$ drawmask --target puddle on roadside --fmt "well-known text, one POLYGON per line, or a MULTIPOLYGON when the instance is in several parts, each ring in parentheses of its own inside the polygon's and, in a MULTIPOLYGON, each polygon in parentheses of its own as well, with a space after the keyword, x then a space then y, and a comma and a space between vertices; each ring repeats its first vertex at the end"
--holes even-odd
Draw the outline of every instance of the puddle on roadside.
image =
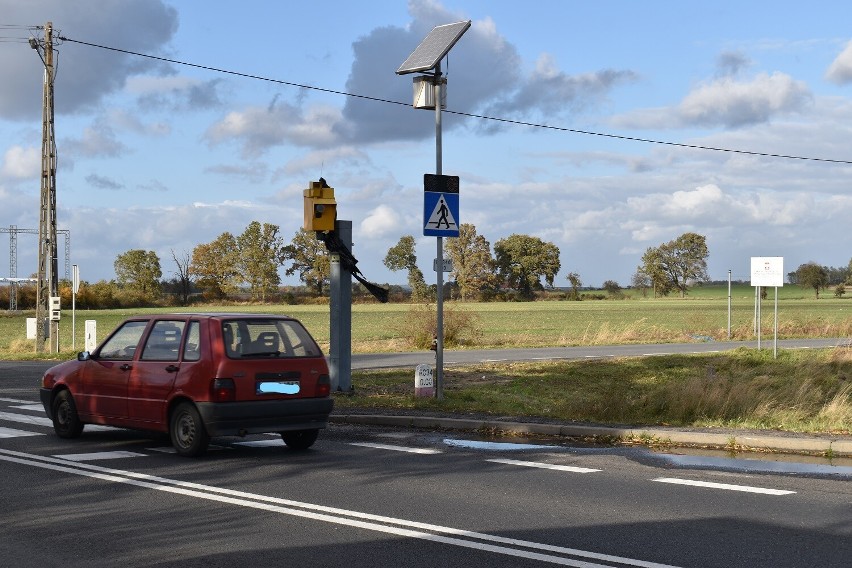
POLYGON ((561 446, 518 442, 501 442, 477 440, 445 438, 442 442, 447 446, 466 449, 475 449, 493 451, 514 451, 537 450, 558 448, 561 446))
POLYGON ((653 456, 675 466, 686 467, 717 468, 751 472, 833 475, 852 478, 852 458, 839 457, 830 459, 825 457, 789 454, 749 452, 738 452, 734 453, 721 450, 693 449, 681 449, 651 452, 653 456))

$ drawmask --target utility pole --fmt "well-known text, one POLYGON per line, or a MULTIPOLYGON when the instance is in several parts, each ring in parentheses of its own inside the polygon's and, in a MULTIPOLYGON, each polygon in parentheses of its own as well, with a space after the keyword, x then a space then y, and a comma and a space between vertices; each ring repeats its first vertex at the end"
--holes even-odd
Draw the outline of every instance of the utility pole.
MULTIPOLYGON (((50 312, 50 297, 58 297, 58 274, 56 204, 56 151, 54 125, 54 81, 55 75, 52 31, 52 22, 47 22, 44 29, 45 34, 44 40, 40 42, 32 37, 29 42, 32 48, 38 52, 44 66, 42 160, 38 247, 38 274, 36 320, 37 321, 36 352, 43 352, 46 335, 45 322, 50 312)), ((59 349, 58 334, 58 322, 52 318, 49 325, 50 353, 57 353, 59 349)))

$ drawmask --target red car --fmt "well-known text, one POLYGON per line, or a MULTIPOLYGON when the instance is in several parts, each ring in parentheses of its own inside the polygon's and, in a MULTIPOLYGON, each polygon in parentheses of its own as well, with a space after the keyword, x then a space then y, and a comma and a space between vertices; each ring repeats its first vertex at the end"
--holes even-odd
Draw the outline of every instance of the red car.
POLYGON ((65 438, 79 437, 85 424, 99 424, 169 433, 175 448, 180 455, 196 456, 205 452, 211 437, 279 432, 288 448, 306 449, 315 442, 319 430, 326 427, 333 406, 328 366, 320 348, 299 321, 285 316, 245 314, 173 314, 140 316, 125 320, 93 353, 81 352, 76 359, 49 369, 42 378, 40 398, 58 436, 65 438))

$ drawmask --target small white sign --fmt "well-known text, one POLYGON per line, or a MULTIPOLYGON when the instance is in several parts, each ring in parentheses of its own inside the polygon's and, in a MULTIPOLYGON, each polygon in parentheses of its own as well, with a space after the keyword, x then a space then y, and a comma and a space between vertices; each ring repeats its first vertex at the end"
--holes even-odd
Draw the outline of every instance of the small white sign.
POLYGON ((435 392, 434 383, 434 376, 432 367, 427 364, 418 364, 415 370, 415 397, 433 397, 435 392))
MULTIPOLYGON (((452 272, 454 267, 453 266, 452 259, 442 259, 442 272, 447 273, 452 272)), ((438 259, 433 259, 433 269, 436 273, 438 270, 438 259)))
POLYGON ((751 257, 751 285, 754 287, 783 287, 784 280, 783 257, 751 257))

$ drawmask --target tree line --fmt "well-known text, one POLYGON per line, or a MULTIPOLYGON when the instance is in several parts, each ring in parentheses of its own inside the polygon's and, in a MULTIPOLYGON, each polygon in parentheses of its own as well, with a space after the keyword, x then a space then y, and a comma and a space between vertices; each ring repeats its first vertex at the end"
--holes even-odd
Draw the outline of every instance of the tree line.
MULTIPOLYGON (((329 286, 330 266, 328 251, 313 232, 298 230, 289 243, 285 243, 278 225, 253 221, 238 236, 226 231, 210 242, 197 245, 191 252, 170 252, 175 267, 172 278, 164 279, 161 260, 154 251, 135 249, 119 254, 114 261, 115 280, 83 284, 75 300, 81 308, 108 308, 150 305, 186 305, 194 301, 219 302, 236 300, 286 303, 322 301, 329 286), (279 270, 282 266, 287 276, 297 275, 303 287, 282 287, 279 270)), ((451 259, 453 267, 443 297, 465 301, 532 300, 541 292, 553 288, 561 266, 559 249, 555 244, 530 235, 514 234, 492 244, 470 224, 461 224, 458 238, 444 238, 444 258, 451 259)), ((646 250, 630 281, 629 288, 658 297, 676 293, 684 297, 691 286, 708 281, 707 266, 709 252, 704 235, 688 232, 672 240, 646 250)), ((382 262, 389 270, 407 272, 407 287, 389 286, 392 300, 422 302, 433 300, 436 295, 436 284, 428 285, 418 265, 414 235, 404 235, 388 251, 382 262)), ((820 292, 833 285, 836 296, 843 296, 846 285, 852 285, 852 263, 844 268, 831 268, 810 261, 787 275, 789 282, 813 290, 818 298, 820 292)), ((607 295, 581 293, 583 285, 579 272, 569 272, 566 277, 569 287, 562 297, 571 300, 624 297, 624 290, 615 280, 606 280, 601 287, 607 295)), ((35 307, 35 286, 19 286, 18 305, 26 309, 35 307)), ((70 305, 70 283, 64 282, 59 285, 64 307, 70 305)), ((366 298, 370 295, 359 283, 353 286, 353 299, 366 298)))

